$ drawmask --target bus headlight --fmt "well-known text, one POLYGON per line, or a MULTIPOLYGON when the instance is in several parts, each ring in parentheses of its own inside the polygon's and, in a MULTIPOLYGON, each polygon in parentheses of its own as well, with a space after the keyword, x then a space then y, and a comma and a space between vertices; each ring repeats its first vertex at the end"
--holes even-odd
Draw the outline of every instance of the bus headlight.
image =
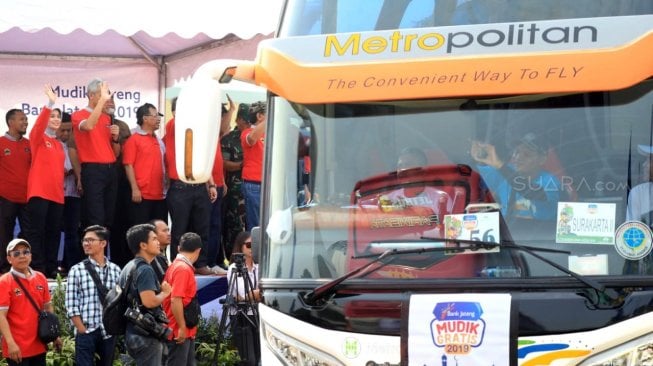
POLYGON ((653 332, 643 336, 621 344, 591 357, 579 364, 579 366, 601 366, 605 365, 624 366, 653 366, 653 332))
POLYGON ((281 361, 287 365, 306 366, 343 366, 345 365, 333 357, 298 340, 283 333, 262 321, 263 333, 267 345, 281 361))

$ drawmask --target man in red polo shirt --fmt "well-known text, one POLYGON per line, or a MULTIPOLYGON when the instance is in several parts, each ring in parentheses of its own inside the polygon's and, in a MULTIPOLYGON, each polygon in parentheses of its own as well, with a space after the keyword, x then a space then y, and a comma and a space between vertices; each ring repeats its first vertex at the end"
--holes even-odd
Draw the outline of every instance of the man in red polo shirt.
POLYGON ((73 132, 79 160, 81 164, 81 182, 83 190, 82 202, 85 208, 83 217, 87 220, 83 226, 98 225, 110 227, 113 220, 117 190, 115 161, 120 152, 119 127, 111 122, 110 116, 103 111, 105 104, 111 97, 107 83, 97 78, 89 82, 87 88, 88 106, 72 114, 73 132))
POLYGON ((184 308, 196 297, 197 289, 197 282, 195 278, 193 264, 199 257, 203 245, 200 236, 195 233, 189 232, 180 237, 179 253, 166 272, 164 280, 171 284, 172 294, 164 299, 162 306, 170 322, 168 326, 172 331, 172 339, 168 339, 168 354, 167 365, 173 366, 178 365, 195 365, 195 337, 197 333, 197 324, 191 326, 187 323, 190 319, 185 319, 184 308))
POLYGON ((167 208, 165 200, 164 188, 165 184, 164 159, 165 148, 163 142, 155 133, 160 127, 161 115, 151 103, 145 103, 137 109, 137 123, 138 127, 125 143, 122 158, 127 178, 130 184, 131 192, 130 220, 132 225, 144 223, 154 219, 159 219, 167 222, 167 208))
POLYGON ((264 143, 267 117, 266 116, 266 102, 259 101, 250 105, 249 116, 249 122, 253 125, 241 132, 241 142, 243 150, 242 185, 242 191, 245 202, 247 231, 251 231, 252 227, 259 226, 260 211, 261 185, 264 151, 264 143))
MULTIPOLYGON (((11 265, 11 270, 0 277, 0 332, 2 336, 2 355, 14 364, 37 365, 45 365, 47 347, 37 336, 38 313, 25 294, 18 281, 24 286, 38 306, 48 312, 54 312, 53 306, 51 302, 47 279, 43 274, 30 268, 31 258, 31 248, 29 243, 22 239, 14 239, 8 245, 6 251, 7 258, 11 265)), ((61 338, 57 338, 54 342, 55 347, 60 350, 62 345, 61 338)))
MULTIPOLYGON (((0 185, 0 247, 4 253, 9 241, 13 239, 14 228, 17 218, 22 229, 26 223, 27 183, 31 160, 31 153, 29 141, 24 137, 28 125, 27 116, 20 109, 11 109, 6 113, 7 133, 0 138, 0 175, 3 181, 0 185)), ((4 273, 9 270, 9 263, 4 257, 0 256, 0 271, 4 273)))

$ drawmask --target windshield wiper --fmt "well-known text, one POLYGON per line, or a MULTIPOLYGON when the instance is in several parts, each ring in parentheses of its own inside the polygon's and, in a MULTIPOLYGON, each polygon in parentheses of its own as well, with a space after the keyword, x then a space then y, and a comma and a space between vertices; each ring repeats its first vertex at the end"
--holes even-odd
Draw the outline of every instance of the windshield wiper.
POLYGON ((429 241, 458 244, 458 247, 448 247, 444 246, 432 247, 423 247, 411 249, 389 249, 379 254, 364 255, 352 257, 355 259, 364 258, 374 258, 372 261, 352 270, 343 275, 316 288, 304 296, 304 302, 309 305, 315 305, 318 301, 335 292, 336 287, 341 283, 346 280, 360 274, 366 274, 374 270, 377 270, 390 263, 397 255, 430 253, 435 252, 463 251, 469 249, 490 249, 498 247, 513 250, 518 250, 523 251, 533 256, 576 279, 582 283, 614 300, 619 298, 618 294, 614 289, 607 288, 598 282, 584 276, 568 269, 536 253, 537 252, 543 252, 567 254, 571 254, 571 252, 562 250, 521 245, 515 243, 510 241, 503 241, 499 243, 474 240, 433 238, 423 237, 420 239, 429 241), (369 269, 375 264, 381 262, 380 266, 369 269), (464 247, 460 244, 467 244, 464 247))
POLYGON ((398 253, 399 251, 395 249, 389 249, 378 255, 377 254, 375 259, 343 275, 316 288, 304 296, 304 302, 309 305, 315 305, 317 301, 329 295, 335 291, 335 287, 344 281, 370 268, 371 266, 388 258, 391 259, 388 261, 373 269, 375 270, 384 266, 392 260, 391 256, 395 254, 404 254, 402 253, 398 253))
MULTIPOLYGON (((547 248, 535 247, 517 244, 512 241, 502 241, 501 243, 487 242, 475 240, 453 239, 446 239, 423 237, 421 238, 425 240, 435 240, 447 242, 452 242, 458 244, 469 244, 473 247, 480 247, 488 249, 496 247, 523 251, 551 266, 565 273, 598 292, 602 293, 612 300, 617 300, 620 295, 613 289, 607 288, 599 282, 571 270, 551 260, 536 253, 537 252, 545 252, 569 254, 572 252, 547 248)), ((452 250, 462 250, 470 248, 461 248, 459 247, 452 250)), ((450 250, 453 248, 446 248, 450 250)))

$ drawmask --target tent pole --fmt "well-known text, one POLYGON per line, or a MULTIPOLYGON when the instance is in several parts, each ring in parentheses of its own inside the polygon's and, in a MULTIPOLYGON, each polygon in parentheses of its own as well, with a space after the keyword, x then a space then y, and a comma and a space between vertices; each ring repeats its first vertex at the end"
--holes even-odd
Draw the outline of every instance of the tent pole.
POLYGON ((128 40, 136 47, 137 47, 145 59, 146 59, 157 68, 160 74, 162 70, 162 67, 160 61, 158 62, 147 53, 141 44, 140 44, 132 37, 127 37, 128 40))

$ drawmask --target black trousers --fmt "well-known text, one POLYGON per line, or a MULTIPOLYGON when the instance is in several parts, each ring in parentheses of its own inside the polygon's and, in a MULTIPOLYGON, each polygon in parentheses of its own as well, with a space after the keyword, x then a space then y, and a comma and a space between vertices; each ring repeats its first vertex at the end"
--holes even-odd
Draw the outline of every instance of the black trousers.
POLYGON ((142 224, 154 219, 160 219, 167 223, 168 219, 168 213, 166 201, 164 199, 160 200, 153 200, 141 199, 143 200, 139 203, 130 202, 129 209, 130 225, 142 224))
POLYGON ((7 362, 9 366, 45 366, 46 364, 46 353, 42 353, 44 354, 41 354, 25 358, 26 357, 23 357, 21 362, 19 363, 7 358, 7 362))
POLYGON ((185 232, 193 232, 198 234, 202 240, 202 249, 199 257, 195 264, 196 269, 208 265, 208 258, 207 253, 208 247, 209 227, 211 208, 211 204, 205 184, 189 184, 176 180, 172 180, 168 191, 166 200, 170 214, 172 228, 171 232, 170 259, 173 260, 176 256, 180 238, 185 232))
POLYGON ((27 223, 24 229, 25 237, 30 244, 32 252, 32 259, 31 266, 38 271, 42 272, 47 276, 51 276, 57 270, 57 257, 61 236, 60 225, 64 209, 64 205, 39 197, 33 197, 29 199, 27 206, 27 223))
POLYGON ((112 227, 116 204, 117 191, 116 172, 115 164, 111 163, 82 163, 81 178, 83 193, 82 199, 83 205, 83 226, 100 225, 107 227, 112 227))
POLYGON ((69 269, 75 264, 79 263, 83 258, 83 251, 81 243, 80 234, 81 204, 81 197, 66 196, 65 199, 63 214, 63 222, 62 226, 64 234, 64 247, 63 264, 67 270, 69 269))
POLYGON ((0 250, 2 254, 0 257, 0 271, 3 273, 9 271, 10 267, 5 255, 8 243, 14 238, 14 230, 17 218, 22 231, 26 224, 26 204, 21 204, 10 201, 0 196, 0 250))

